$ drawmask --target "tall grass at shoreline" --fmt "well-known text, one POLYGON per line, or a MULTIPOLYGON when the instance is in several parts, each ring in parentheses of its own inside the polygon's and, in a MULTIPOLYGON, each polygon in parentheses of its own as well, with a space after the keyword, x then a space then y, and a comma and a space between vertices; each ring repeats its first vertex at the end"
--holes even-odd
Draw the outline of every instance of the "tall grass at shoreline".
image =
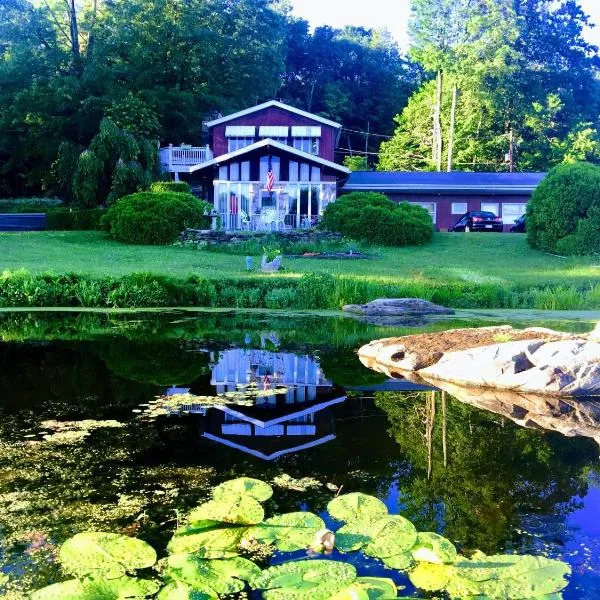
POLYGON ((508 286, 497 283, 478 284, 456 281, 433 281, 426 278, 399 282, 317 273, 310 273, 294 277, 258 273, 244 278, 227 277, 207 278, 193 275, 185 278, 177 278, 145 273, 135 273, 119 277, 101 277, 71 274, 34 274, 22 270, 4 272, 0 277, 0 307, 87 307, 132 308, 190 306, 228 308, 307 309, 338 309, 347 304, 361 304, 382 297, 419 297, 451 308, 494 308, 560 310, 600 310, 600 282, 583 285, 508 286))

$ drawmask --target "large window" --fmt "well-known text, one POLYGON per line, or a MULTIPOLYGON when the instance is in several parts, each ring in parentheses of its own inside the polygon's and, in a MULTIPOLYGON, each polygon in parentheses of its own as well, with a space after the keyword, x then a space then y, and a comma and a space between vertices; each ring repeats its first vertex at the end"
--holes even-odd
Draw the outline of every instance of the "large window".
POLYGON ((481 205, 481 211, 490 212, 492 212, 494 215, 499 216, 499 203, 482 202, 481 205))
POLYGON ((228 152, 232 152, 246 147, 250 145, 254 142, 254 138, 244 137, 229 137, 228 140, 228 152))
POLYGON ((514 224, 516 220, 526 212, 526 208, 527 204, 523 203, 514 204, 512 203, 502 203, 502 216, 504 224, 514 224))
MULTIPOLYGON (((263 156, 260 160, 260 180, 263 185, 266 184, 268 169, 268 156, 263 156)), ((276 186, 280 179, 280 157, 271 156, 271 164, 274 178, 276 186)))
POLYGON ((293 147, 298 150, 305 152, 309 154, 317 155, 319 154, 320 140, 319 138, 311 137, 304 137, 300 138, 294 138, 293 143, 293 147))
POLYGON ((468 206, 466 202, 453 202, 451 205, 451 214, 454 215, 462 215, 466 213, 468 209, 468 206))
POLYGON ((436 203, 434 202, 412 202, 412 204, 415 204, 422 207, 423 208, 428 212, 431 217, 434 224, 436 223, 436 203))

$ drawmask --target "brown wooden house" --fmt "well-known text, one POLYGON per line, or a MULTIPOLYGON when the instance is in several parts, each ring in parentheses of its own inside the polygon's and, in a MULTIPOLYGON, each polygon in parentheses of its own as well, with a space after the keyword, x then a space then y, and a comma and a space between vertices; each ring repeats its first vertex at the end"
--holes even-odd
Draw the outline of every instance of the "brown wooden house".
POLYGON ((349 176, 350 170, 334 162, 334 152, 340 136, 341 125, 337 123, 276 101, 266 103, 208 122, 209 144, 206 148, 172 147, 161 149, 161 161, 165 169, 175 173, 175 179, 187 180, 196 188, 202 187, 204 197, 213 203, 224 228, 230 230, 279 230, 312 227, 329 202, 335 201, 338 184, 349 176))

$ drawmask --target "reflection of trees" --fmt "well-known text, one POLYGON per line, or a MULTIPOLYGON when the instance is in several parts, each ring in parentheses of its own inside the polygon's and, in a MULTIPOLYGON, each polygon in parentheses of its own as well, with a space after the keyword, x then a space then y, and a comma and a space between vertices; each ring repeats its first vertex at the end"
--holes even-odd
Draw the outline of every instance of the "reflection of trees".
POLYGON ((587 473, 596 456, 596 447, 593 441, 579 438, 568 439, 558 435, 519 427, 501 417, 463 404, 450 397, 446 405, 446 428, 443 427, 443 408, 441 394, 410 393, 376 393, 376 405, 386 412, 391 426, 390 432, 411 464, 410 475, 398 481, 408 516, 420 529, 443 530, 446 536, 463 544, 467 548, 479 548, 487 552, 497 551, 504 546, 518 525, 519 515, 525 512, 565 514, 572 510, 571 497, 587 493, 587 473), (446 438, 447 463, 444 467, 444 434, 446 438))

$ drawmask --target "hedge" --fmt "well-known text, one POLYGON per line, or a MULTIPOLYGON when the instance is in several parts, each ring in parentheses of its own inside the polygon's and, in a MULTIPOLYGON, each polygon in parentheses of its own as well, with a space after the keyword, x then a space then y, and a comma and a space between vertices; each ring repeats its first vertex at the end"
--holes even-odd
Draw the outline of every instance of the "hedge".
POLYGON ((149 191, 154 192, 167 192, 184 193, 191 194, 192 191, 191 188, 187 182, 163 181, 159 181, 151 184, 149 191))
POLYGON ((207 203, 199 200, 190 194, 171 192, 141 192, 123 197, 110 207, 102 220, 103 225, 117 241, 134 244, 164 245, 174 242, 182 231, 187 227, 203 229, 208 229, 211 221, 207 215, 212 207, 207 203))

